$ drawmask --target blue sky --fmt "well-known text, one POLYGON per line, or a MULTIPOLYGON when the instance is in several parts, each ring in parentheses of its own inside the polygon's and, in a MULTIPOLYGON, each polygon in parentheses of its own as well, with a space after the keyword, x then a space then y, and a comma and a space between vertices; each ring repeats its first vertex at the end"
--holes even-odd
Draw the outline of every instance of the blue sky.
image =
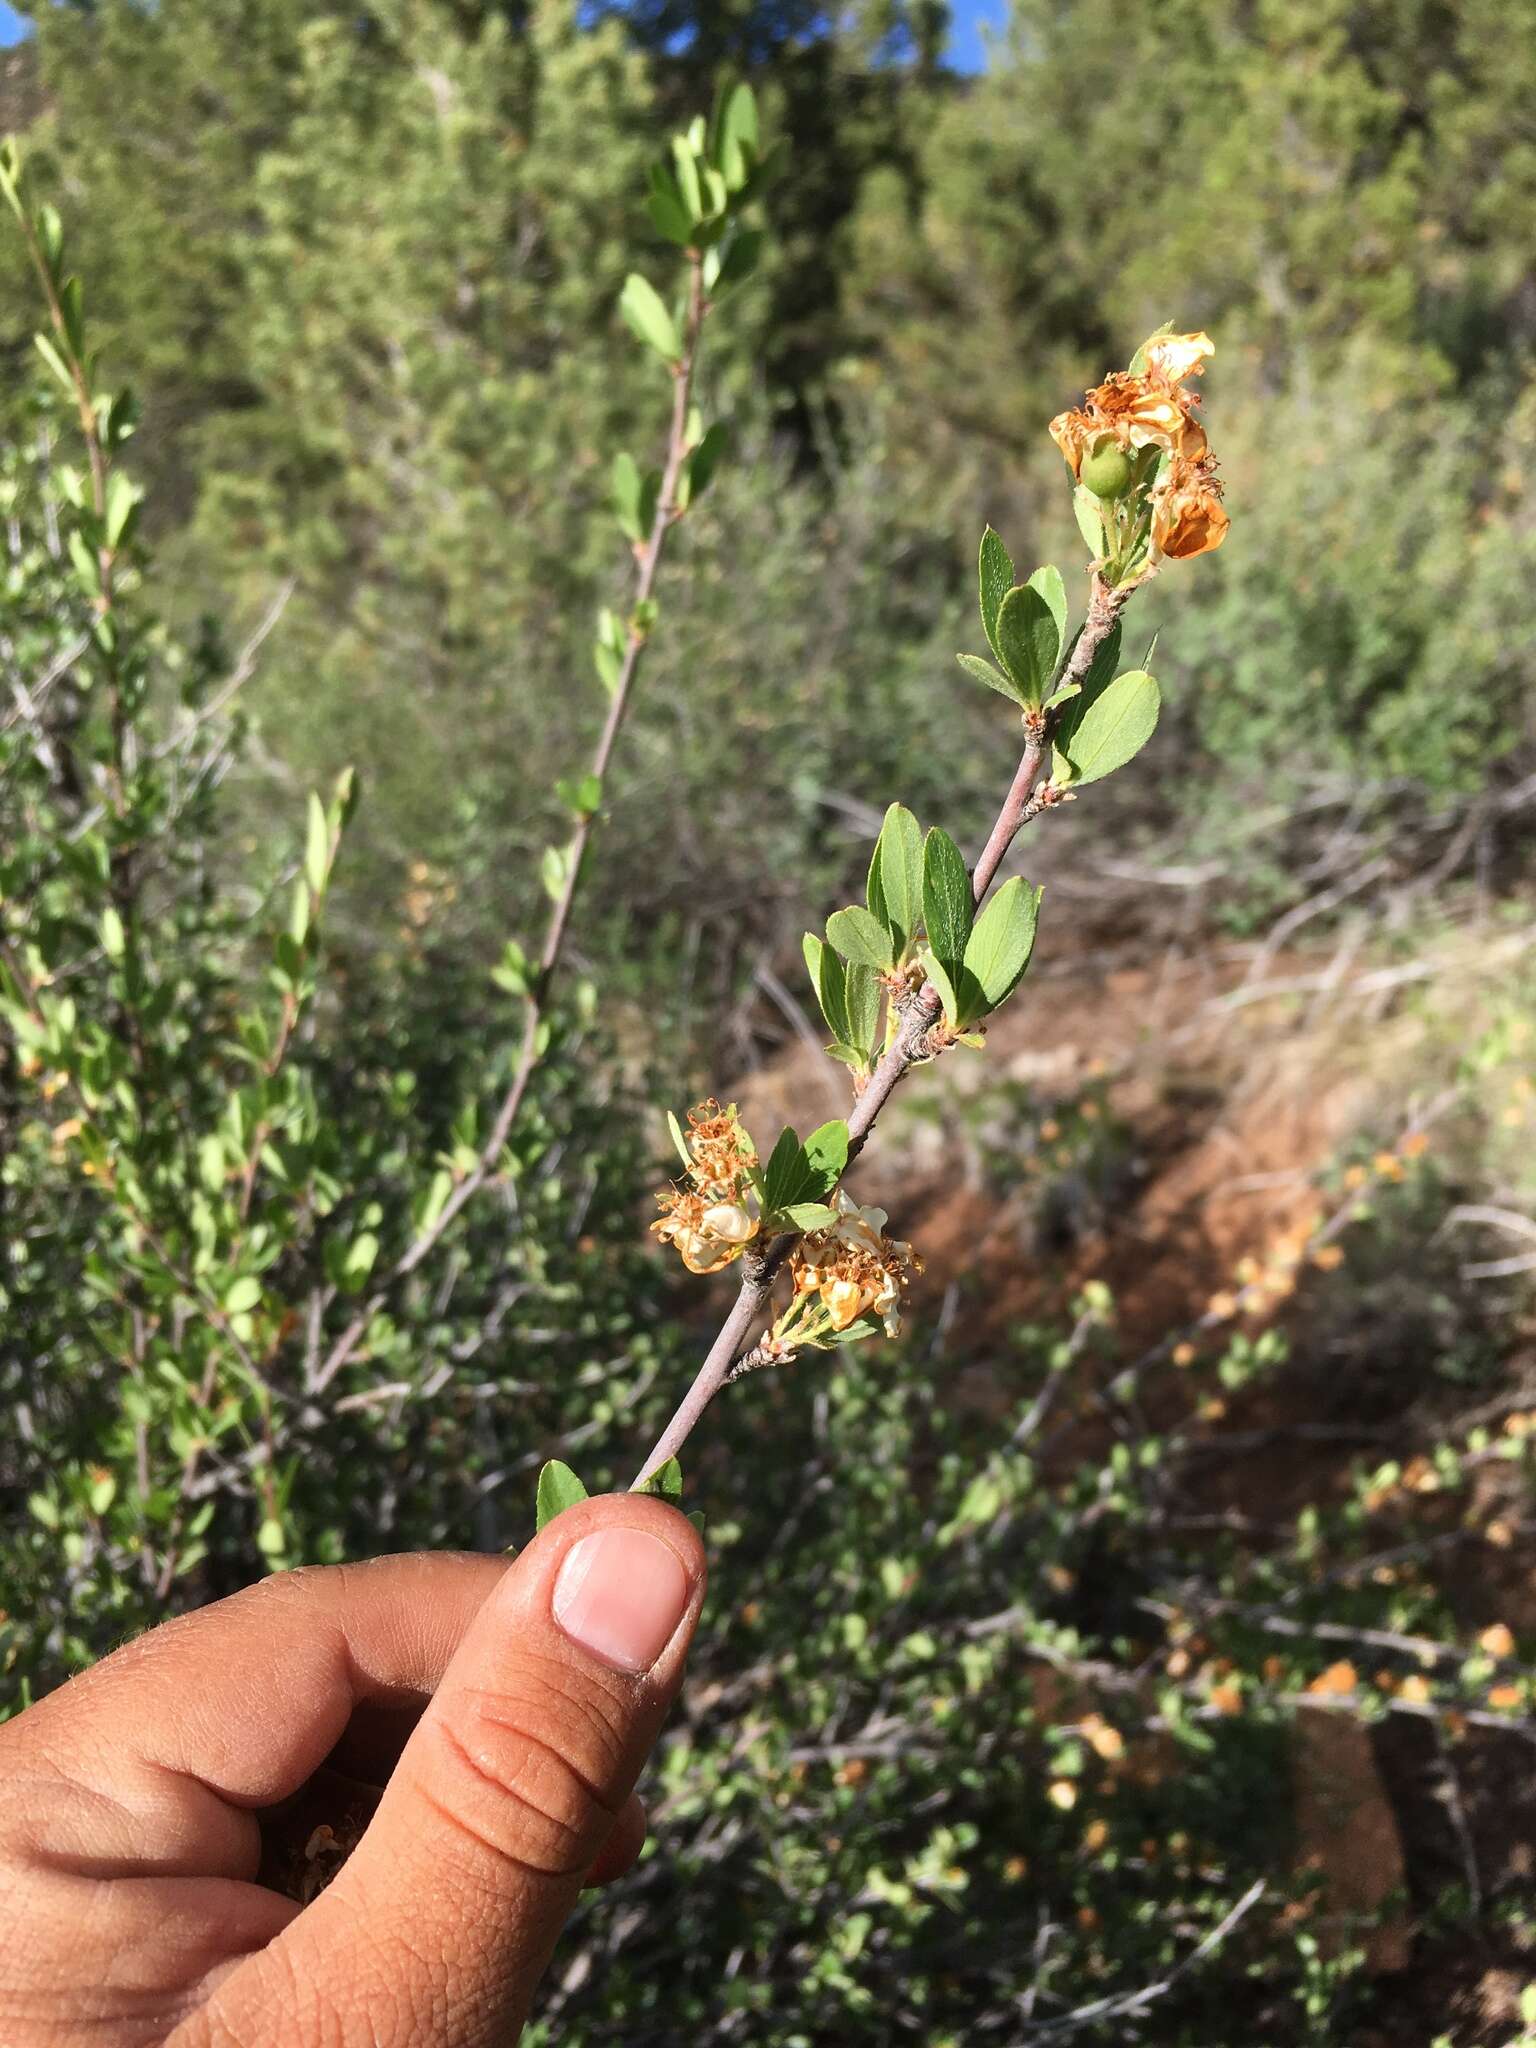
MULTIPOLYGON (((1006 0, 953 0, 954 28, 951 45, 951 58, 958 68, 969 70, 979 69, 985 59, 981 31, 983 24, 1000 27, 1006 13, 1006 0)), ((11 6, 0 0, 0 46, 12 44, 27 32, 27 25, 11 6)))
POLYGON ((985 54, 981 31, 984 24, 996 30, 1002 26, 1007 12, 1006 0, 952 0, 953 29, 950 47, 951 60, 959 70, 976 70, 982 68, 985 54))

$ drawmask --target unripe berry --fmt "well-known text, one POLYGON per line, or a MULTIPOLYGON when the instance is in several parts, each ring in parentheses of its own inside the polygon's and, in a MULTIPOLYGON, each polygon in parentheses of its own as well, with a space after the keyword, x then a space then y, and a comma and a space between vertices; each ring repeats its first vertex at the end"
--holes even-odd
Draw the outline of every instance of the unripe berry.
POLYGON ((1112 500, 1123 496, 1132 482, 1135 466, 1132 456, 1106 436, 1083 462, 1079 481, 1100 500, 1112 500))

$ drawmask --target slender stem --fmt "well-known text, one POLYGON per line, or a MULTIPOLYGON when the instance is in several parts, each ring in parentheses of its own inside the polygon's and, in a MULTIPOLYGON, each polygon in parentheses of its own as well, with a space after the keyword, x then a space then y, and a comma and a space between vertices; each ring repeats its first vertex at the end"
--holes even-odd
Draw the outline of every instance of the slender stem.
MULTIPOLYGON (((766 1302, 773 1283, 797 1239, 787 1234, 766 1248, 744 1274, 737 1299, 683 1400, 642 1465, 631 1490, 639 1489, 668 1458, 675 1457, 721 1388, 729 1381, 742 1352, 743 1341, 766 1302)), ((863 1088, 848 1119, 850 1163, 856 1158, 900 1080, 928 1049, 929 1035, 940 1016, 942 1004, 938 990, 926 982, 910 1000, 895 1036, 863 1088)), ((972 874, 973 901, 979 909, 1021 825, 1035 815, 1049 789, 1036 793, 1049 745, 1048 721, 1037 711, 1027 723, 1024 749, 1007 795, 972 874)), ((1094 576, 1083 629, 1057 686, 1082 682, 1130 595, 1094 576)))
MULTIPOLYGON (((541 1028, 548 1011, 551 986, 560 961, 594 823, 592 813, 581 815, 567 851, 564 880, 546 926, 536 974, 525 1007, 523 1032, 515 1069, 484 1146, 431 1225, 416 1238, 371 1293, 309 1379, 309 1393, 322 1393, 347 1363, 392 1286, 415 1270, 434 1250, 456 1218, 494 1172, 538 1063, 541 1028)), ((708 312, 699 257, 691 251, 683 355, 675 367, 672 414, 665 463, 649 536, 637 552, 638 571, 632 604, 637 612, 652 596, 668 533, 680 515, 678 491, 688 451, 687 426, 702 327, 708 312)), ((646 630, 632 618, 619 673, 588 772, 602 783, 626 715, 646 642, 646 630)))

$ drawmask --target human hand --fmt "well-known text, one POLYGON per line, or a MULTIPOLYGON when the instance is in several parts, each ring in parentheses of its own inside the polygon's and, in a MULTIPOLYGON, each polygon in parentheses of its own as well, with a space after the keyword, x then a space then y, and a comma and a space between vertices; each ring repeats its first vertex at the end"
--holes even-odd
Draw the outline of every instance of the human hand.
POLYGON ((587 1500, 556 1518, 517 1560, 437 1553, 289 1573, 151 1631, 0 1728, 0 2039, 7 2048, 150 2048, 471 2048, 512 2042, 581 1886, 627 1869, 642 1845, 646 1820, 632 1788, 678 1688, 705 1586, 703 1547, 686 1519, 652 1498, 624 1496, 587 1500), (334 1814, 383 1785, 361 1841, 326 1889, 306 1905, 264 1884, 284 1837, 301 1847, 327 1809, 334 1814))

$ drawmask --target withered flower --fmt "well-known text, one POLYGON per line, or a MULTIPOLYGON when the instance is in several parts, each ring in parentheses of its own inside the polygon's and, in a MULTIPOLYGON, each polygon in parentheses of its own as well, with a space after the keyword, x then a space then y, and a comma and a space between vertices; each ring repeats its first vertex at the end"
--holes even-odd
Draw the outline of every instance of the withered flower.
POLYGON ((779 1331, 793 1318, 795 1325, 793 1341, 815 1343, 819 1328, 840 1334, 868 1312, 879 1316, 889 1337, 899 1332, 901 1297, 913 1273, 922 1270, 922 1262, 909 1244, 885 1236, 886 1212, 877 1208, 862 1208, 840 1188, 835 1196, 836 1222, 805 1237, 790 1259, 790 1268, 795 1297, 779 1331), (813 1300, 819 1304, 819 1313, 805 1314, 813 1300))
POLYGON ((1222 488, 1213 457, 1206 453, 1194 462, 1178 458, 1168 465, 1153 492, 1152 542, 1159 553, 1174 559, 1188 559, 1221 546, 1231 522, 1221 502, 1222 488))
POLYGON ((665 1190, 656 1197, 666 1212, 651 1228, 663 1242, 672 1242, 690 1273, 710 1274, 735 1260, 758 1233, 761 1220, 738 1202, 711 1202, 695 1190, 665 1190))
POLYGON ((1214 352, 1209 336, 1201 333, 1154 335, 1137 352, 1130 370, 1112 373, 1076 407, 1052 420, 1050 430, 1076 480, 1101 503, 1105 555, 1116 575, 1134 574, 1150 550, 1172 559, 1186 559, 1220 546, 1230 522, 1221 502, 1222 488, 1197 411, 1199 400, 1187 385, 1214 352))
POLYGON ((1184 387, 1186 378, 1199 374, 1214 348, 1206 334, 1156 336, 1138 352, 1145 365, 1141 371, 1112 372, 1102 384, 1087 393, 1082 407, 1066 411, 1052 421, 1049 430, 1076 478, 1081 480, 1085 460, 1111 446, 1127 452, 1153 446, 1194 459, 1205 451, 1205 435, 1194 413, 1199 399, 1184 387))
POLYGON ((686 1139, 679 1135, 689 1157, 688 1187, 661 1190, 656 1198, 664 1213, 651 1228, 662 1241, 673 1243, 689 1272, 709 1274, 734 1261, 759 1233, 761 1219, 749 1169, 757 1163, 757 1151, 732 1106, 723 1110, 713 1097, 689 1113, 686 1139))

